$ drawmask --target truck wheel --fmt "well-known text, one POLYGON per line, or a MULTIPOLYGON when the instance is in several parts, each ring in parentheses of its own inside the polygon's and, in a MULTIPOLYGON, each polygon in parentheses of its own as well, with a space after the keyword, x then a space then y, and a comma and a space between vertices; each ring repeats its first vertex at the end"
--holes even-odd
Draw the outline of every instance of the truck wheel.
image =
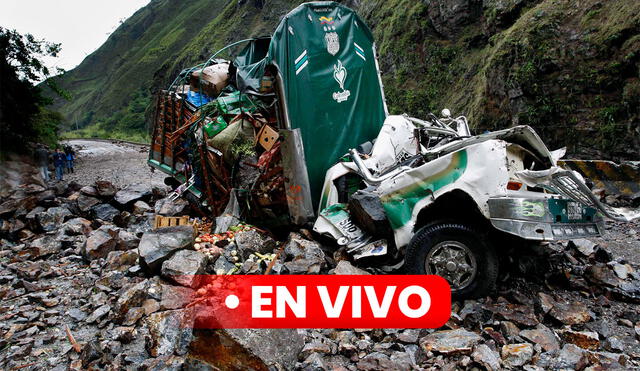
POLYGON ((458 299, 486 296, 494 290, 498 272, 498 260, 494 250, 483 234, 466 225, 453 222, 439 222, 422 227, 414 236, 409 244, 405 258, 405 269, 408 274, 434 274, 445 278, 450 284, 453 298, 458 299))

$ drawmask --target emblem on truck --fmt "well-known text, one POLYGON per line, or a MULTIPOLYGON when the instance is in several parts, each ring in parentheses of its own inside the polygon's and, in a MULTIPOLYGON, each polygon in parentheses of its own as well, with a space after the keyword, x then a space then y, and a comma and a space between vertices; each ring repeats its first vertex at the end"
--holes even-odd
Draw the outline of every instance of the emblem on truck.
POLYGON ((346 80, 347 75, 347 71, 340 60, 338 60, 338 64, 334 64, 334 71, 333 76, 339 85, 342 92, 333 92, 333 99, 340 103, 346 101, 350 95, 350 91, 344 89, 344 84, 346 80))
POLYGON ((325 39, 327 46, 327 52, 334 56, 339 52, 340 47, 338 34, 335 32, 329 32, 325 34, 325 39))

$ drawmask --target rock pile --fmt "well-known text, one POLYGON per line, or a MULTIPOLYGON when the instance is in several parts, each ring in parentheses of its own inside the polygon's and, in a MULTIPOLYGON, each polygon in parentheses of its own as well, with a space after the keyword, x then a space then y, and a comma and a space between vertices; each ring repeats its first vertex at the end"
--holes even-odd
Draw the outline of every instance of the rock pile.
MULTIPOLYGON (((34 174, 26 173, 17 184, 1 185, 0 211, 0 368, 51 369, 229 369, 241 365, 255 369, 345 369, 349 370, 460 369, 628 369, 640 366, 640 276, 638 265, 613 254, 603 239, 577 240, 531 248, 517 246, 518 254, 506 254, 499 290, 493 297, 453 303, 451 320, 441 329, 221 330, 192 330, 188 325, 194 320, 190 303, 197 293, 199 274, 337 274, 371 274, 365 269, 353 266, 341 252, 317 242, 308 231, 291 232, 282 242, 266 231, 244 225, 231 227, 223 236, 185 226, 152 229, 155 214, 180 215, 188 212, 188 204, 167 200, 166 190, 136 185, 120 189, 103 180, 91 185, 59 184, 50 187, 38 182, 34 174)), ((634 236, 637 223, 623 226, 609 225, 622 236, 634 236)))

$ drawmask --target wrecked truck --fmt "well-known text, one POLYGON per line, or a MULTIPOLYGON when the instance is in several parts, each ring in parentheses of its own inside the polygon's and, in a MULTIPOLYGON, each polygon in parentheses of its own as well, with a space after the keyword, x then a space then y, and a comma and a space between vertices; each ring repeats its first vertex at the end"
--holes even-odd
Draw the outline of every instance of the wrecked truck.
POLYGON ((532 128, 522 126, 474 136, 464 116, 452 117, 448 109, 422 120, 403 115, 388 115, 372 34, 364 22, 350 9, 336 2, 303 3, 284 17, 272 36, 236 42, 213 54, 206 62, 181 71, 169 88, 157 94, 149 165, 170 175, 167 182, 175 188, 172 197, 187 197, 204 215, 216 217, 216 230, 221 232, 240 219, 271 228, 286 225, 310 226, 361 265, 368 265, 382 272, 404 271, 415 274, 436 274, 448 279, 455 297, 480 296, 491 292, 497 279, 499 249, 506 240, 524 243, 598 236, 604 232, 603 217, 626 221, 638 217, 637 213, 610 208, 594 197, 579 174, 556 166, 560 152, 550 152, 532 128))

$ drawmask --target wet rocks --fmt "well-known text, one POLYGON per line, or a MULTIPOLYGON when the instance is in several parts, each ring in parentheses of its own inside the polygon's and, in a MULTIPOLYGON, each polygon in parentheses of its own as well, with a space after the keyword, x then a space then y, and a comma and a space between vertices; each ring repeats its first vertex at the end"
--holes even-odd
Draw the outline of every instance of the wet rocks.
POLYGON ((119 210, 108 204, 100 204, 91 208, 91 212, 94 218, 106 221, 111 222, 120 214, 119 210))
POLYGON ((200 281, 200 275, 203 274, 206 266, 207 259, 205 255, 199 252, 191 250, 180 250, 162 264, 161 275, 183 286, 192 287, 196 287, 200 281))
POLYGON ((475 333, 462 329, 456 329, 454 330, 450 330, 438 331, 428 335, 420 339, 420 345, 424 351, 428 352, 431 351, 447 355, 452 354, 470 354, 474 346, 482 341, 482 337, 475 333))
POLYGON ((174 227, 168 227, 150 231, 144 233, 141 239, 138 247, 141 263, 151 271, 156 271, 160 269, 162 263, 170 257, 174 253, 179 250, 193 246, 194 240, 194 230, 192 226, 178 226, 174 227))

